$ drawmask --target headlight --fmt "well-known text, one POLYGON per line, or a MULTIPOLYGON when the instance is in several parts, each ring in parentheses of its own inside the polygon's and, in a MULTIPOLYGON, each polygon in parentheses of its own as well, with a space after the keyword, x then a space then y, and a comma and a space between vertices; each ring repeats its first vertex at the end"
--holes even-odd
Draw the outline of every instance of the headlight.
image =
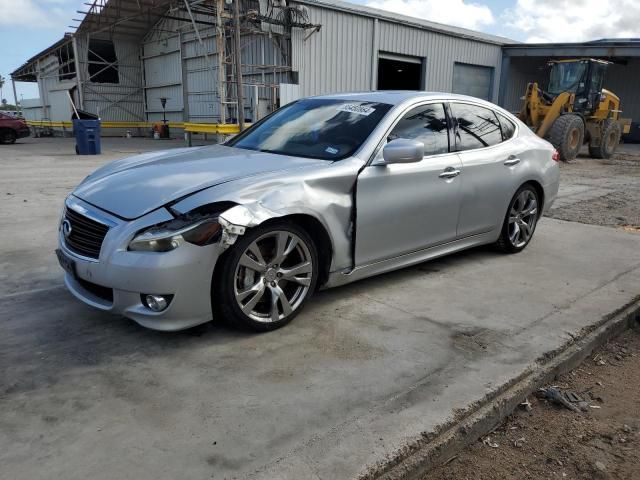
POLYGON ((206 218, 194 219, 180 218, 154 226, 138 233, 130 243, 128 249, 134 251, 168 252, 175 249, 186 242, 202 246, 210 243, 218 238, 221 228, 216 218, 206 218))

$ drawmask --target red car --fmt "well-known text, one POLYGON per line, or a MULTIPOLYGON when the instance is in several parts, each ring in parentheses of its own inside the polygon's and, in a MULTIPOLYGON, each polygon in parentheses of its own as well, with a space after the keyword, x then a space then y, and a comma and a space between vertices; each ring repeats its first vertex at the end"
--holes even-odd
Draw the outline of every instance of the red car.
POLYGON ((15 143, 16 139, 30 136, 30 129, 24 120, 0 113, 0 144, 10 144, 15 143))

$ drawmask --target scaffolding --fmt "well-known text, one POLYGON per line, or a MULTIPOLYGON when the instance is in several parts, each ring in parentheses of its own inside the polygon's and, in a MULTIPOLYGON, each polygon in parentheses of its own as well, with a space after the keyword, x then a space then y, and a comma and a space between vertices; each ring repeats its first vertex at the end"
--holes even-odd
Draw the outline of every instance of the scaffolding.
MULTIPOLYGON (((270 92, 268 110, 277 109, 280 83, 297 83, 291 64, 291 31, 296 28, 317 32, 321 25, 312 24, 304 6, 288 6, 285 0, 90 0, 85 3, 86 9, 77 11, 79 18, 75 18, 74 32, 65 36, 64 41, 45 51, 49 56, 52 51, 60 58, 60 66, 57 71, 49 71, 45 75, 58 76, 58 80, 74 79, 77 87, 75 101, 83 110, 89 102, 100 103, 98 115, 117 108, 122 116, 135 121, 147 120, 152 108, 148 106, 144 73, 144 54, 140 45, 149 33, 167 37, 179 31, 180 35, 195 35, 203 53, 209 78, 216 87, 209 93, 217 104, 217 123, 236 123, 243 129, 248 97, 256 104, 251 116, 254 121, 258 116, 257 100, 258 90, 270 92), (271 63, 242 53, 258 40, 267 42, 278 52, 279 58, 271 63), (127 44, 126 53, 110 54, 108 42, 116 39, 127 44), (170 19, 175 27, 163 31, 162 23, 170 19), (139 100, 145 109, 137 110, 131 106, 139 100)), ((40 65, 40 59, 33 58, 13 73, 11 78, 17 81, 36 81, 39 75, 43 78, 45 74, 40 65)), ((183 101, 183 121, 191 121, 187 111, 189 101, 183 101)), ((187 90, 186 78, 182 77, 183 90, 187 90)))

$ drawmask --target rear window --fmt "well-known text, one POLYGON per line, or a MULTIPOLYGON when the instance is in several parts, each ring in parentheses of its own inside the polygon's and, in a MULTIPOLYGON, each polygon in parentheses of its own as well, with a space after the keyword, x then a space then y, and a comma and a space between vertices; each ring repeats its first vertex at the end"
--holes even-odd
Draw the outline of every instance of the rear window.
POLYGON ((498 113, 497 115, 499 119, 501 127, 502 132, 502 136, 503 142, 513 137, 516 128, 513 122, 503 115, 498 113))
POLYGON ((456 122, 456 146, 458 151, 468 150, 482 148, 498 144, 502 142, 502 135, 500 125, 496 116, 492 110, 482 107, 474 105, 458 103, 451 103, 451 109, 456 122))

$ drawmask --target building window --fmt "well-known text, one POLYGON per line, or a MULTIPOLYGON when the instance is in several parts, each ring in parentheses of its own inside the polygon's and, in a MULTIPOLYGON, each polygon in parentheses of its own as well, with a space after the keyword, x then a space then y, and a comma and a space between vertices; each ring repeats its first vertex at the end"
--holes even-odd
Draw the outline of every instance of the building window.
POLYGON ((116 54, 113 42, 109 40, 102 40, 90 39, 88 57, 88 66, 89 80, 93 83, 119 83, 119 78, 117 60, 116 54))

